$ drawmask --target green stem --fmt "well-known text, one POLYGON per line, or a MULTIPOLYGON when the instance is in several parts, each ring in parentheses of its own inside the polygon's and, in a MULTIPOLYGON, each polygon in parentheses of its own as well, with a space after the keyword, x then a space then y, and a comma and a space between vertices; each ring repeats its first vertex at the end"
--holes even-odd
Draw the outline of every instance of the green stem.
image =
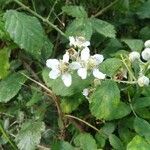
POLYGON ((111 3, 107 6, 95 14, 96 15, 91 16, 92 18, 97 17, 101 15, 114 5, 120 0, 115 0, 115 1, 111 3))
POLYGON ((130 104, 129 104, 132 111, 136 118, 137 117, 138 117, 135 111, 134 110, 134 109, 131 102, 131 98, 129 94, 129 91, 128 94, 128 99, 130 104))
POLYGON ((65 33, 62 32, 56 25, 52 24, 49 20, 44 18, 40 15, 36 13, 36 12, 32 10, 28 7, 19 1, 17 0, 12 0, 15 2, 19 5, 24 9, 26 10, 35 16, 40 19, 44 22, 46 23, 54 29, 59 32, 62 36, 66 37, 65 33))
POLYGON ((125 61, 125 60, 121 54, 121 58, 123 63, 128 71, 130 76, 136 81, 136 79, 133 73, 132 72, 132 71, 128 66, 125 61))
POLYGON ((0 125, 0 131, 6 140, 7 140, 14 150, 17 150, 16 146, 12 143, 9 137, 3 128, 1 124, 0 125))
POLYGON ((96 131, 98 132, 101 131, 89 123, 77 117, 70 115, 65 115, 65 117, 72 118, 77 120, 83 123, 92 128, 96 131))
POLYGON ((130 84, 137 84, 137 81, 126 81, 111 79, 114 81, 119 83, 130 84))

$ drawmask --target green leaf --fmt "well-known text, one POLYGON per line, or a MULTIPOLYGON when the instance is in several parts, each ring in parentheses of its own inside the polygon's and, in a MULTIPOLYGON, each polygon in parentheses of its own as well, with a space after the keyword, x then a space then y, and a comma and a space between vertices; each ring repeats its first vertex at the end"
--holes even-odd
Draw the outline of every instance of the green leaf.
POLYGON ((5 103, 9 101, 18 93, 21 88, 22 84, 26 82, 25 81, 28 79, 22 75, 18 72, 19 73, 14 73, 9 76, 0 82, 0 102, 5 102, 5 103))
POLYGON ((132 51, 136 51, 141 52, 141 51, 143 48, 144 44, 142 40, 138 39, 123 39, 122 41, 127 44, 132 51))
POLYGON ((112 122, 109 122, 105 123, 105 124, 101 129, 100 131, 103 131, 101 132, 108 136, 112 133, 114 132, 115 128, 115 124, 111 123, 112 122))
POLYGON ((85 10, 82 6, 74 6, 68 5, 70 6, 66 6, 62 7, 62 10, 69 15, 73 17, 80 18, 87 18, 87 14, 85 10))
POLYGON ((9 62, 10 52, 7 48, 2 48, 4 49, 0 50, 0 79, 2 79, 8 75, 9 71, 10 70, 8 70, 10 66, 9 62))
POLYGON ((7 10, 4 16, 5 22, 5 27, 10 36, 16 44, 18 44, 19 47, 29 53, 36 58, 39 59, 41 55, 41 49, 43 45, 44 39, 44 32, 41 25, 39 21, 36 17, 30 16, 23 13, 18 12, 14 10, 9 10, 8 12, 7 10))
POLYGON ((104 73, 111 77, 114 77, 112 76, 116 75, 117 71, 121 68, 122 64, 121 60, 116 58, 108 58, 110 59, 106 59, 100 66, 100 70, 104 73))
POLYGON ((31 120, 26 122, 21 126, 21 129, 18 134, 15 140, 16 140, 17 145, 20 150, 35 150, 36 146, 40 143, 41 135, 41 131, 42 133, 45 129, 45 126, 43 122, 31 120))
POLYGON ((126 104, 122 102, 120 102, 117 107, 116 110, 113 110, 111 116, 112 114, 112 118, 117 119, 122 118, 128 115, 129 113, 130 115, 131 110, 129 106, 126 104), (116 112, 117 109, 117 114, 116 112))
POLYGON ((74 140, 75 145, 81 149, 84 150, 97 150, 97 146, 95 141, 96 140, 92 137, 93 136, 87 133, 81 133, 78 135, 77 136, 74 140))
POLYGON ((120 102, 120 93, 119 89, 117 85, 114 81, 109 80, 102 82, 102 83, 91 96, 90 99, 91 103, 90 104, 90 109, 92 114, 98 119, 104 119, 108 120, 113 119, 112 112, 116 111, 118 106, 120 102))
POLYGON ((99 148, 103 148, 104 147, 106 143, 106 139, 107 139, 103 134, 98 132, 99 133, 96 133, 95 137, 97 145, 99 148))
POLYGON ((65 141, 60 141, 58 142, 54 144, 53 143, 52 150, 75 150, 75 149, 72 145, 65 141))
POLYGON ((140 97, 142 98, 138 98, 134 101, 133 106, 135 109, 143 108, 146 107, 150 106, 150 97, 140 97))
POLYGON ((91 23, 89 19, 85 18, 78 18, 76 19, 68 26, 66 30, 66 34, 68 37, 71 36, 81 36, 87 39, 88 40, 90 40, 91 37, 93 32, 91 23))
POLYGON ((150 39, 150 27, 148 26, 146 26, 140 30, 140 32, 139 37, 143 39, 145 41, 150 39))
POLYGON ((145 137, 150 144, 150 124, 145 120, 141 118, 136 117, 134 121, 134 128, 136 132, 140 135, 145 137))
POLYGON ((44 69, 42 74, 44 81, 48 87, 52 88, 52 89, 56 95, 65 96, 71 96, 78 93, 82 93, 83 89, 89 86, 90 82, 90 78, 88 81, 88 79, 86 80, 82 80, 78 75, 77 77, 76 73, 72 75, 72 85, 70 87, 66 87, 63 82, 61 78, 59 77, 58 79, 54 80, 49 78, 49 74, 48 76, 50 70, 48 69, 44 69), (82 81, 82 85, 81 83, 82 81))
POLYGON ((149 150, 150 148, 150 144, 149 144, 141 137, 137 135, 136 135, 132 140, 127 146, 127 150, 149 150))
POLYGON ((143 5, 142 4, 138 11, 137 13, 138 15, 141 19, 150 18, 150 10, 149 12, 150 4, 150 0, 146 1, 143 5))
POLYGON ((41 55, 42 59, 44 62, 45 64, 45 62, 49 57, 50 59, 51 54, 52 56, 53 49, 53 45, 50 41, 46 35, 44 38, 43 48, 42 46, 41 55))
POLYGON ((116 32, 114 26, 107 22, 99 19, 93 18, 92 17, 91 21, 93 29, 97 32, 105 36, 106 37, 115 38, 116 36, 116 32))
POLYGON ((77 94, 79 95, 74 95, 71 97, 65 97, 65 98, 61 100, 61 105, 60 103, 62 111, 65 113, 70 113, 78 108, 78 107, 82 102, 84 98, 82 98, 84 97, 80 95, 82 94, 77 94))
POLYGON ((116 135, 112 134, 109 136, 109 141, 112 147, 117 150, 123 150, 124 148, 122 147, 124 147, 122 142, 121 141, 116 135))
POLYGON ((142 118, 146 119, 150 119, 150 112, 149 107, 144 108, 136 109, 135 108, 135 112, 138 113, 136 114, 142 118))

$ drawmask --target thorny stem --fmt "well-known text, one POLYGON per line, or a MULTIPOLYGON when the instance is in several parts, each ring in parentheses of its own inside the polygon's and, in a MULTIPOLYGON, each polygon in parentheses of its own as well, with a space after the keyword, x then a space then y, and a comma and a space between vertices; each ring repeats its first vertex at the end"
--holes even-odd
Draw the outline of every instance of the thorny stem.
POLYGON ((100 131, 100 130, 96 128, 96 127, 85 121, 77 117, 70 115, 65 115, 65 117, 72 118, 77 120, 85 124, 93 129, 98 132, 100 131))
POLYGON ((136 118, 137 117, 138 117, 134 110, 134 109, 131 102, 131 98, 129 94, 129 91, 128 94, 128 98, 130 107, 132 111, 136 118))
POLYGON ((121 58, 123 63, 128 71, 130 75, 131 77, 132 75, 132 77, 136 82, 136 79, 134 75, 131 70, 126 63, 124 58, 121 54, 121 58))
POLYGON ((24 9, 26 10, 35 16, 40 19, 44 22, 46 23, 57 31, 63 36, 66 37, 65 33, 62 32, 56 25, 52 24, 49 20, 44 18, 40 15, 36 13, 36 12, 32 10, 21 2, 17 0, 12 0, 15 2, 19 5, 24 9))
POLYGON ((114 81, 119 83, 130 84, 137 84, 137 81, 126 81, 111 79, 114 81))
POLYGON ((95 18, 101 15, 114 5, 120 0, 115 0, 115 1, 111 3, 107 6, 95 14, 96 15, 91 16, 92 18, 96 17, 95 18))
POLYGON ((55 103, 57 108, 58 114, 63 124, 63 129, 65 129, 64 118, 63 114, 60 107, 59 101, 56 95, 48 88, 44 85, 37 81, 27 76, 26 74, 22 73, 21 74, 23 75, 28 79, 35 83, 44 89, 48 94, 47 95, 52 98, 52 99, 55 103))
POLYGON ((7 134, 3 128, 1 124, 0 125, 0 131, 2 134, 8 141, 14 150, 17 150, 17 148, 12 142, 7 134))

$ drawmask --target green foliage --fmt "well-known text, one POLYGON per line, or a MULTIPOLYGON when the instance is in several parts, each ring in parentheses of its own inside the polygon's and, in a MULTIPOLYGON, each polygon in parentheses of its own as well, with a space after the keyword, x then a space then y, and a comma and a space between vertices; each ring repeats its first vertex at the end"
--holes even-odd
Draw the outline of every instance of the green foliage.
POLYGON ((66 35, 69 36, 83 36, 87 39, 89 40, 91 38, 93 30, 92 29, 92 25, 90 21, 88 20, 90 19, 84 18, 78 18, 72 21, 72 22, 68 27, 66 31, 66 35))
POLYGON ((2 48, 4 49, 0 50, 0 79, 2 79, 8 75, 9 71, 8 70, 10 66, 9 62, 10 52, 7 48, 2 48))
POLYGON ((116 58, 112 58, 105 60, 100 66, 100 70, 109 76, 112 77, 115 75, 116 75, 116 74, 122 66, 122 63, 120 59, 116 58))
POLYGON ((29 120, 29 121, 24 123, 21 128, 21 129, 18 134, 16 138, 16 142, 18 143, 17 145, 20 150, 34 150, 36 146, 40 143, 41 133, 42 132, 46 129, 45 128, 44 123, 39 121, 35 121, 29 120))
POLYGON ((123 145, 121 141, 116 135, 112 134, 109 136, 109 141, 113 148, 117 150, 123 150, 124 149, 123 145))
POLYGON ((93 18, 92 17, 91 21, 93 29, 97 32, 105 36, 106 37, 115 38, 116 34, 116 32, 114 26, 107 22, 99 19, 93 18))
POLYGON ((90 149, 94 150, 97 150, 97 146, 95 141, 93 137, 89 134, 85 133, 80 133, 74 140, 75 145, 79 148, 85 150, 92 150, 90 149))
POLYGON ((6 103, 12 99, 19 91, 21 88, 22 84, 24 84, 27 79, 20 73, 22 72, 17 72, 19 73, 14 73, 10 75, 6 78, 0 82, 0 102, 2 102, 6 103))
POLYGON ((63 141, 60 141, 58 142, 54 144, 53 143, 52 150, 60 150, 58 149, 63 150, 74 150, 73 146, 71 145, 67 142, 63 141))
POLYGON ((20 48, 25 50, 36 58, 39 59, 41 55, 41 49, 43 45, 44 41, 44 32, 40 23, 37 18, 36 18, 32 16, 27 15, 23 13, 18 12, 14 10, 10 10, 5 13, 4 18, 6 20, 5 23, 5 27, 10 36, 13 40, 20 48))
POLYGON ((144 45, 143 41, 139 39, 123 39, 122 41, 126 43, 132 51, 136 51, 141 52, 142 48, 143 50, 143 45, 144 45))
POLYGON ((80 18, 87 18, 87 14, 83 7, 81 6, 70 6, 72 5, 68 6, 67 5, 63 7, 62 6, 62 10, 69 15, 73 17, 80 18))
POLYGON ((134 121, 134 128, 136 132, 140 135, 145 137, 148 142, 150 143, 150 133, 149 135, 150 131, 150 125, 146 120, 139 118, 136 117, 134 121))
POLYGON ((149 150, 150 149, 150 145, 141 137, 137 135, 138 136, 135 136, 129 144, 128 143, 127 150, 135 150, 139 149, 144 150, 149 150))
POLYGON ((120 92, 117 85, 114 81, 105 81, 100 85, 102 86, 98 87, 96 91, 91 95, 90 100, 91 101, 90 106, 91 113, 98 119, 112 120, 115 119, 121 118, 129 114, 131 110, 130 110, 129 106, 122 102, 120 102, 120 92), (117 113, 116 114, 116 109, 119 112, 117 113))
POLYGON ((137 13, 139 17, 143 19, 148 18, 150 18, 150 13, 149 9, 150 5, 150 0, 146 1, 148 2, 143 3, 143 4, 139 9, 137 13))
MULTIPOLYGON (((145 61, 142 53, 145 48, 145 41, 150 39, 150 27, 149 23, 150 15, 150 0, 100 0, 78 0, 64 1, 58 0, 54 1, 40 0, 0 0, 0 149, 9 150, 13 149, 26 150, 46 149, 59 150, 103 150, 107 149, 120 150, 150 150, 150 84, 140 87, 139 78, 142 74, 150 79, 149 61, 145 61), (79 69, 74 70, 70 68, 70 63, 77 61, 84 69, 88 70, 86 79, 81 79, 79 69), (80 58, 83 48, 90 40, 90 58, 84 61, 80 58), (70 87, 65 86, 62 77, 67 71, 72 77, 72 83, 70 87), (51 69, 45 69, 47 59, 55 59, 59 60, 59 65, 52 64, 51 69), (135 61, 129 59, 129 54, 134 51, 140 52, 140 57, 135 61), (51 79, 49 74, 51 70, 58 71, 62 74, 56 79, 51 79), (105 79, 100 79, 101 72, 97 78, 94 71, 97 69, 106 75, 105 79), (69 44, 69 36, 74 36, 76 41, 73 45, 69 44), (102 54, 105 60, 98 65, 99 55, 94 54, 102 54), (69 52, 69 61, 64 60, 68 57, 69 52)), ((147 52, 146 56, 150 55, 147 52)))

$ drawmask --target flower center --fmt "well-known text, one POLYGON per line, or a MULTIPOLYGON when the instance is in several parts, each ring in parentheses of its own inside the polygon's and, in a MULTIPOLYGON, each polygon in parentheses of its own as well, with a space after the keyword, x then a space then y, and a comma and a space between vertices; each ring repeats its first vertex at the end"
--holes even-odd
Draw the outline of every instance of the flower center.
POLYGON ((92 58, 90 58, 88 62, 87 67, 88 69, 92 69, 96 67, 96 60, 92 58))
POLYGON ((61 72, 63 74, 68 71, 69 64, 65 62, 60 62, 59 69, 61 72))

